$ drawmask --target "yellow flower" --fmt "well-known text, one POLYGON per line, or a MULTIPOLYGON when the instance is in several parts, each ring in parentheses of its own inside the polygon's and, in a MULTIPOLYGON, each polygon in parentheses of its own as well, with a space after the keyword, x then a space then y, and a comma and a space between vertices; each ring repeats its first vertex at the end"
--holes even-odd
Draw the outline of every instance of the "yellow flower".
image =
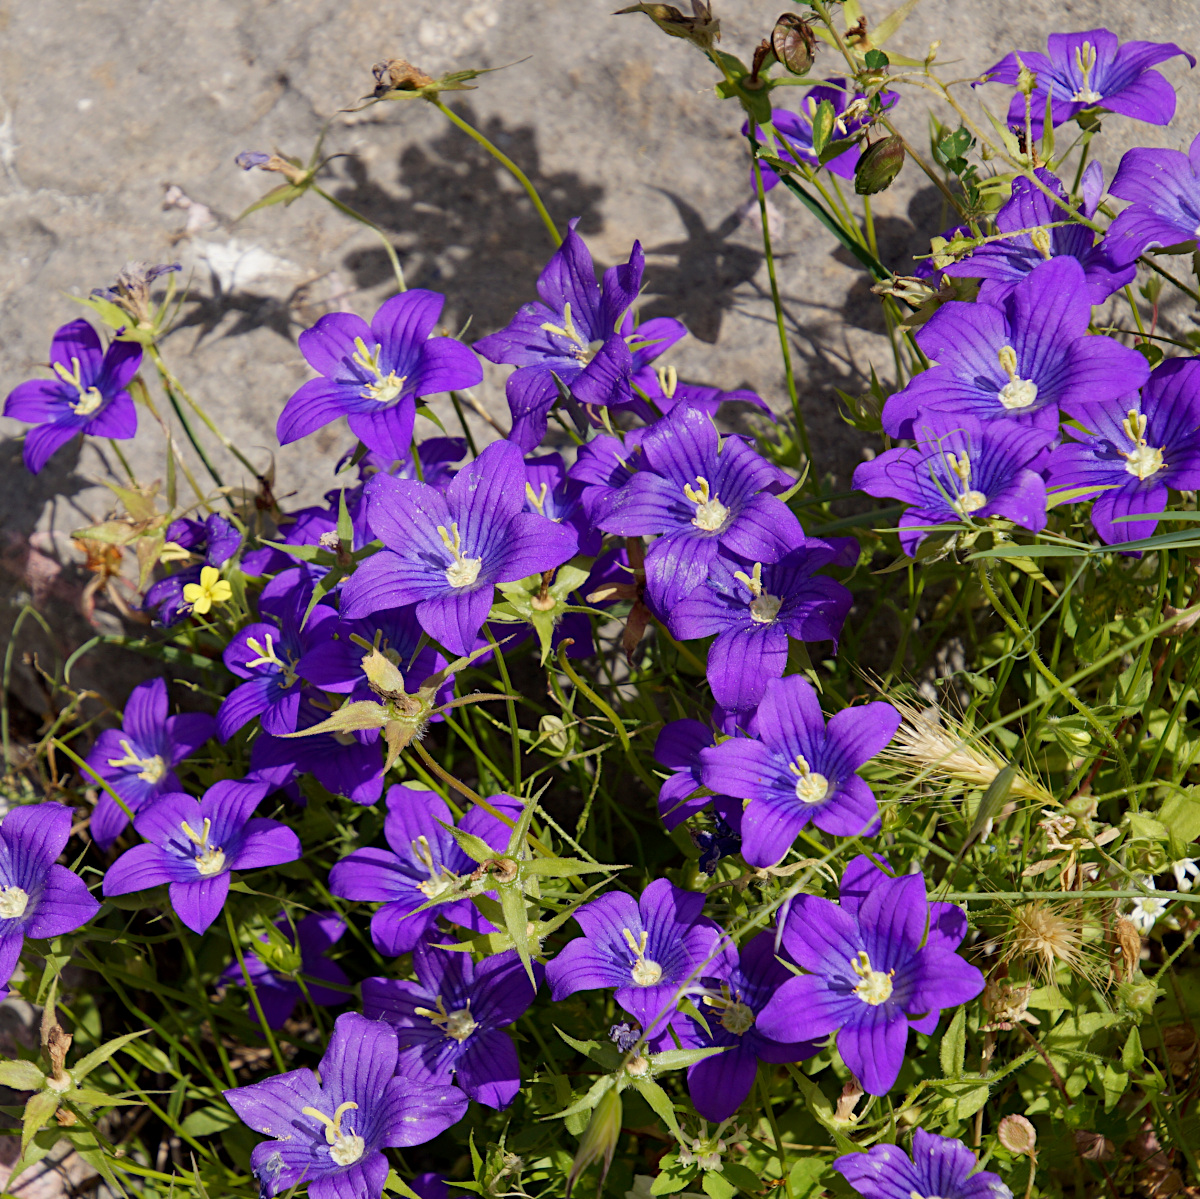
POLYGON ((232 588, 229 582, 220 579, 220 573, 215 567, 206 566, 201 571, 200 582, 187 584, 183 590, 183 599, 192 606, 193 614, 203 615, 210 611, 213 604, 227 602, 232 596, 232 588))

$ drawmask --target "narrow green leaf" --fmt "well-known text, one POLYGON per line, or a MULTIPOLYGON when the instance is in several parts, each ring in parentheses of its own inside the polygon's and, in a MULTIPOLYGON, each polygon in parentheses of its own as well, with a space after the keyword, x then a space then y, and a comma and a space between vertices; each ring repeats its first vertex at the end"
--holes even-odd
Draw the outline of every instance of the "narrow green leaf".
POLYGON ((528 931, 529 917, 524 896, 518 888, 511 886, 499 887, 500 898, 505 920, 505 927, 514 944, 531 984, 536 988, 536 981, 532 967, 532 954, 528 931))
POLYGON ((661 1086, 648 1076, 631 1079, 634 1087, 664 1123, 677 1140, 682 1140, 682 1134, 677 1121, 673 1103, 661 1086))
POLYGON ((700 1049, 687 1049, 669 1050, 651 1055, 650 1059, 656 1071, 668 1071, 688 1067, 698 1062, 723 1052, 727 1047, 717 1046, 700 1049))
POLYGON ((77 1083, 85 1079, 90 1072, 107 1060, 129 1043, 148 1034, 149 1030, 140 1031, 118 1037, 105 1043, 78 1061, 71 1069, 71 1074, 77 1083))
POLYGON ((884 45, 896 32, 916 7, 920 0, 906 0, 906 2, 882 19, 870 32, 871 43, 877 47, 884 45))
POLYGON ((1121 1061, 1124 1069, 1131 1072, 1140 1068, 1144 1060, 1144 1053, 1139 1032, 1135 1025, 1131 1030, 1123 1048, 1121 1061))
POLYGON ((35 1135, 53 1115, 59 1106, 60 1096, 51 1090, 43 1090, 32 1095, 25 1105, 22 1124, 22 1132, 21 1153, 23 1158, 30 1143, 35 1135))
POLYGON ((943 1037, 940 1049, 940 1063, 945 1077, 956 1079, 961 1077, 964 1069, 966 1042, 966 1007, 959 1007, 943 1037))

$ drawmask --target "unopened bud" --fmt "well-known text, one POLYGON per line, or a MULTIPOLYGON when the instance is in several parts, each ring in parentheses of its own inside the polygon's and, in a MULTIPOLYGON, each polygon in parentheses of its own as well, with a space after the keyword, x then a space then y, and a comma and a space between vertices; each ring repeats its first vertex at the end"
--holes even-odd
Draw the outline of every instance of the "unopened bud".
POLYGON ((771 46, 776 58, 785 69, 794 75, 805 75, 813 64, 816 47, 815 37, 808 23, 796 13, 784 13, 778 19, 771 35, 771 46))
POLYGON ((905 158, 905 146, 900 136, 891 135, 873 144, 863 153, 855 169, 855 192, 861 195, 871 195, 886 190, 892 184, 902 168, 905 158))
POLYGON ((930 43, 925 60, 927 66, 933 63, 940 48, 942 40, 938 39, 930 43))
POLYGON ((1049 231, 1044 228, 1036 228, 1030 235, 1031 240, 1035 248, 1041 255, 1044 259, 1048 260, 1052 257, 1051 250, 1051 237, 1049 231))
POLYGON ((1010 1152, 1019 1155, 1033 1155, 1037 1138, 1036 1129, 1026 1117, 1019 1115, 1006 1115, 998 1124, 997 1135, 1001 1145, 1010 1152))
POLYGON ((673 5, 661 3, 638 3, 619 10, 613 15, 620 15, 637 12, 645 13, 664 32, 671 36, 682 38, 690 41, 699 48, 706 51, 711 49, 714 43, 720 39, 720 22, 712 16, 711 7, 702 0, 692 0, 693 15, 689 18, 673 5))
POLYGON ((1017 90, 1023 95, 1028 97, 1036 90, 1037 84, 1037 75, 1022 64, 1018 73, 1017 90))
POLYGON ((371 69, 376 82, 375 95, 379 96, 391 91, 417 91, 434 83, 433 78, 403 59, 393 59, 375 64, 371 69))
POLYGON ((1141 1015, 1148 1015, 1152 1013, 1157 1000, 1164 992, 1149 980, 1142 976, 1126 980, 1117 987, 1117 997, 1125 1007, 1141 1015))
POLYGON ((539 719, 539 736, 561 753, 565 751, 569 743, 565 725, 561 718, 552 714, 546 714, 539 719))
POLYGON ((600 1190, 610 1167, 622 1126, 623 1104, 616 1087, 612 1085, 606 1090, 597 1103, 581 1139, 566 1182, 565 1197, 569 1199, 574 1184, 582 1173, 593 1162, 603 1158, 600 1180, 600 1190))

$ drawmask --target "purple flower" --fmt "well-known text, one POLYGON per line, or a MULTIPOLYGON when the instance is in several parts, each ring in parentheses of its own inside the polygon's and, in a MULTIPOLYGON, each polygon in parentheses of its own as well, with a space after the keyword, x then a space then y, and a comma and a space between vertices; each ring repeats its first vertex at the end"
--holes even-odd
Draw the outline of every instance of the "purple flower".
POLYGON ((444 297, 431 291, 415 288, 384 302, 369 325, 355 313, 329 313, 301 335, 298 344, 307 361, 322 376, 306 383, 291 396, 278 420, 277 433, 281 446, 312 433, 341 416, 347 416, 351 430, 370 450, 392 458, 407 458, 411 448, 416 398, 472 386, 482 381, 482 368, 470 349, 451 337, 430 337, 443 309, 444 297))
POLYGON ((1171 246, 1195 241, 1200 235, 1200 135, 1192 141, 1187 154, 1171 149, 1134 148, 1125 153, 1110 187, 1111 195, 1132 202, 1112 222, 1102 246, 1120 267, 1133 262, 1147 249, 1154 246, 1171 246))
POLYGON ((784 857, 801 829, 810 822, 836 837, 868 834, 878 829, 877 805, 870 787, 854 772, 889 743, 899 726, 901 715, 891 704, 878 702, 847 708, 832 717, 827 727, 814 688, 800 675, 770 680, 755 718, 753 737, 734 737, 701 752, 702 778, 710 789, 748 800, 742 817, 743 857, 754 867, 772 866, 784 857))
POLYGON ((466 953, 435 948, 422 941, 414 948, 413 961, 417 982, 370 977, 362 984, 363 1015, 387 1021, 397 1030, 400 1048, 399 1073, 423 1083, 456 1083, 469 1097, 492 1108, 505 1109, 521 1088, 521 1074, 517 1051, 510 1036, 502 1030, 516 1021, 531 1005, 536 993, 515 950, 495 954, 476 964, 466 953))
POLYGON ((25 937, 39 939, 61 936, 85 926, 101 908, 79 876, 57 862, 71 834, 72 810, 61 804, 48 802, 11 808, 0 821, 0 988, 7 984, 16 967, 25 937))
MULTIPOLYGON (((322 733, 296 739, 259 734, 252 744, 248 780, 268 783, 271 789, 283 788, 293 801, 303 805, 306 801, 297 784, 298 778, 308 773, 330 793, 343 796, 361 805, 374 805, 383 792, 383 760, 379 747, 379 732, 373 729, 352 733, 322 733)), ((296 730, 305 730, 329 718, 327 713, 305 699, 300 705, 296 730)))
POLYGON ((640 447, 649 429, 641 427, 629 431, 621 438, 606 434, 595 436, 578 449, 575 462, 569 469, 569 477, 584 484, 582 503, 590 518, 594 520, 597 508, 605 502, 602 497, 620 488, 632 478, 641 462, 640 447))
MULTIPOLYGON (((330 873, 331 893, 350 900, 383 903, 371 918, 372 939, 380 952, 394 957, 411 951, 441 917, 453 923, 481 932, 495 931, 468 898, 417 911, 430 900, 444 894, 456 877, 472 872, 477 864, 464 853, 445 826, 454 822, 446 802, 433 792, 396 785, 389 788, 384 835, 391 849, 359 848, 335 864, 330 873)), ((507 845, 511 828, 478 806, 474 808, 457 824, 460 829, 482 839, 500 853, 507 845)), ((522 806, 502 795, 489 798, 492 806, 517 820, 522 806)))
POLYGON ((585 935, 568 943, 546 966, 546 977, 556 1002, 580 990, 616 987, 615 1001, 651 1035, 664 1030, 674 1017, 677 999, 699 988, 700 976, 727 979, 737 959, 725 933, 715 922, 701 915, 705 895, 682 890, 666 879, 658 879, 645 888, 639 901, 624 893, 609 893, 578 908, 573 915, 585 935))
MULTIPOLYGON (((984 74, 990 77, 989 81, 1016 86, 1021 63, 1037 75, 1037 85, 1030 98, 1033 133, 1040 137, 1049 92, 1053 126, 1061 125, 1094 105, 1156 125, 1168 125, 1176 109, 1176 95, 1170 83, 1151 66, 1181 54, 1194 66, 1196 59, 1173 43, 1130 42, 1120 46, 1116 36, 1104 28, 1080 32, 1048 35, 1048 55, 1028 50, 1010 54, 984 74)), ((1011 100, 1007 123, 1024 129, 1026 100, 1019 94, 1011 100)))
POLYGON ((693 1018, 674 1027, 683 1045, 690 1048, 723 1047, 724 1052, 691 1065, 687 1072, 689 1093, 697 1111, 704 1119, 718 1123, 731 1117, 750 1094, 759 1061, 775 1064, 797 1062, 815 1055, 820 1047, 815 1041, 779 1042, 764 1035, 756 1022, 760 1013, 778 989, 794 975, 776 959, 775 932, 767 929, 750 940, 743 948, 727 980, 707 991, 695 1005, 707 1021, 708 1031, 693 1018))
POLYGON ((909 1027, 930 1034, 936 1027, 940 1010, 965 1003, 983 991, 983 976, 955 952, 967 929, 965 914, 952 905, 927 901, 924 876, 915 873, 890 879, 864 854, 850 861, 842 879, 840 904, 809 894, 793 899, 783 925, 782 943, 789 957, 808 973, 785 981, 761 1012, 756 1026, 766 1036, 779 1040, 814 1040, 837 1031, 837 1048, 844 1062, 868 1093, 883 1096, 894 1084, 902 1066, 909 1027))
POLYGON ((805 539, 797 517, 775 496, 764 490, 777 482, 775 469, 737 436, 721 440, 713 421, 700 411, 679 409, 655 424, 641 442, 643 466, 625 485, 592 501, 593 520, 601 529, 624 536, 658 535, 645 560, 647 587, 656 606, 667 612, 704 582, 720 550, 751 560, 772 564, 805 539))
POLYGON ((582 504, 584 485, 577 480, 569 478, 561 455, 553 453, 539 457, 526 459, 525 466, 527 476, 525 511, 542 515, 558 524, 567 524, 574 530, 578 540, 578 553, 590 557, 596 556, 600 550, 603 534, 594 528, 582 504))
POLYGON ((1057 257, 1034 268, 999 304, 951 302, 944 304, 916 334, 918 345, 937 365, 916 376, 904 390, 890 397, 883 410, 884 429, 893 436, 911 437, 914 419, 935 411, 947 411, 988 420, 1003 419, 1008 429, 1016 422, 1057 430, 1060 405, 1073 416, 1085 402, 1103 402, 1139 389, 1148 377, 1149 368, 1143 356, 1107 337, 1087 335, 1091 310, 1083 267, 1072 257, 1057 257))
POLYGON ((526 473, 520 450, 510 440, 491 444, 452 480, 444 495, 427 484, 377 475, 367 485, 368 520, 387 548, 362 562, 343 586, 342 614, 352 620, 384 608, 413 603, 419 623, 429 636, 456 654, 468 654, 490 611, 495 583, 512 582, 561 565, 578 551, 575 530, 523 509, 526 499, 526 473))
POLYGON ((223 1093, 244 1124, 275 1139, 255 1146, 250 1161, 264 1199, 268 1199, 306 1183, 312 1199, 380 1199, 390 1166, 381 1149, 423 1144, 458 1122, 466 1112, 468 1100, 456 1087, 424 1085, 396 1075, 398 1048, 396 1031, 383 1022, 348 1012, 339 1016, 319 1068, 321 1081, 311 1069, 300 1069, 223 1093))
POLYGON ((919 439, 917 447, 891 449, 856 467, 852 486, 874 496, 898 499, 910 505, 899 521, 901 546, 911 556, 934 525, 974 518, 1005 517, 1034 532, 1046 524, 1046 496, 1039 455, 1054 441, 1054 431, 1006 421, 982 421, 973 416, 941 411, 917 419, 915 433, 919 439))
MULTIPOLYGON (((246 970, 254 987, 267 1024, 272 1029, 282 1028, 296 1007, 306 997, 319 1006, 336 1006, 349 1000, 347 994, 308 981, 311 977, 342 986, 349 986, 349 979, 338 965, 323 957, 343 935, 347 927, 344 921, 333 912, 311 912, 295 924, 295 946, 291 945, 291 924, 285 914, 275 924, 283 946, 264 933, 259 939, 267 948, 258 953, 248 952, 244 956, 246 970), (297 980, 301 974, 305 979, 304 989, 297 980)), ((245 978, 241 967, 235 959, 222 974, 219 981, 244 986, 245 978)), ((257 1014, 252 1008, 250 1017, 257 1020, 257 1014)))
MULTIPOLYGON (((1095 233, 1082 223, 1061 224, 1069 215, 1028 179, 1019 175, 1013 182, 1012 197, 994 218, 998 232, 1005 233, 1040 227, 1039 239, 1045 238, 1040 249, 1034 242, 1034 235, 1028 233, 983 244, 968 256, 943 268, 946 275, 983 279, 978 299, 995 305, 1011 293, 1013 287, 1044 261, 1065 255, 1077 259, 1083 268, 1088 301, 1092 305, 1102 304, 1108 297, 1134 279, 1137 267, 1117 268, 1103 245, 1095 245, 1095 233)), ((1102 170, 1098 162, 1091 162, 1084 173, 1081 214, 1091 220, 1104 193, 1102 170)), ((1066 201, 1066 192, 1058 178, 1042 167, 1035 171, 1039 179, 1057 195, 1066 201)))
POLYGON ((741 563, 719 556, 713 563, 707 581, 669 611, 671 630, 678 639, 688 640, 716 635, 707 655, 707 675, 716 702, 726 709, 741 710, 757 706, 770 679, 782 677, 787 663, 789 637, 805 642, 832 640, 835 646, 854 598, 847 588, 831 578, 815 576, 815 572, 839 558, 840 548, 812 539, 771 565, 741 563))
MULTIPOLYGON (((410 454, 400 459, 369 451, 360 458, 358 466, 360 479, 365 480, 375 473, 386 473, 398 478, 418 479, 443 492, 456 472, 452 467, 464 458, 467 452, 467 440, 460 437, 428 438, 413 445, 417 456, 410 454)), ((338 464, 339 472, 355 456, 351 450, 338 464)))
POLYGON ((702 787, 700 752, 715 745, 715 736, 707 726, 695 720, 685 719, 666 723, 657 736, 653 760, 673 773, 661 786, 658 798, 658 811, 666 829, 671 830, 710 805, 734 829, 740 828, 742 801, 728 796, 692 795, 702 787))
POLYGON ((146 841, 123 854, 109 869, 103 880, 104 895, 119 895, 167 884, 171 906, 185 925, 200 935, 206 931, 223 908, 230 886, 232 871, 250 870, 292 862, 301 856, 300 841, 294 832, 276 820, 251 816, 267 791, 267 784, 225 780, 211 786, 200 801, 179 792, 165 795, 135 817, 134 828, 146 841))
MULTIPOLYGON (((806 163, 814 168, 821 165, 813 146, 812 122, 821 103, 828 100, 834 109, 835 121, 831 142, 849 139, 871 122, 866 109, 864 92, 849 96, 847 79, 833 78, 807 92, 801 103, 801 112, 797 114, 781 109, 772 110, 771 124, 781 145, 779 157, 786 161, 806 163), (848 119, 845 112, 853 104, 853 113, 848 119)), ((853 145, 823 165, 832 173, 846 179, 853 177, 861 152, 859 145, 853 145)), ((763 162, 760 166, 764 190, 769 190, 779 183, 779 175, 763 162)), ((894 93, 885 92, 880 95, 885 108, 893 105, 899 97, 894 93)), ((749 134, 749 122, 742 127, 743 137, 749 134)), ((757 136, 761 144, 765 140, 761 130, 757 136)))
POLYGON ((191 613, 192 605, 183 599, 185 585, 199 582, 204 566, 222 569, 234 556, 242 543, 241 533, 228 521, 214 512, 204 522, 180 518, 167 527, 165 551, 171 551, 171 559, 189 559, 198 554, 202 560, 160 580, 147 589, 143 602, 143 610, 153 612, 158 623, 168 627, 177 623, 191 613))
POLYGON ((1108 488, 1093 498, 1092 523, 1105 544, 1118 544, 1154 535, 1157 520, 1116 521, 1120 517, 1159 513, 1167 508, 1169 490, 1200 490, 1200 359, 1173 359, 1164 361, 1151 374, 1140 398, 1135 394, 1103 405, 1092 405, 1079 416, 1090 432, 1068 425, 1067 430, 1074 439, 1055 449, 1046 461, 1047 481, 1057 490, 1087 487, 1108 488))
POLYGON ((336 611, 318 603, 304 620, 312 588, 304 585, 290 587, 279 597, 265 589, 259 605, 263 615, 276 615, 276 622, 261 621, 246 626, 235 635, 222 654, 226 667, 235 675, 247 681, 235 688, 224 700, 216 716, 221 741, 226 741, 254 717, 260 716, 263 730, 273 736, 295 732, 303 683, 296 669, 301 659, 323 641, 330 639, 339 623, 336 611))
MULTIPOLYGON (((941 288, 946 267, 938 265, 938 256, 932 243, 931 239, 931 251, 935 251, 928 256, 923 256, 916 260, 912 273, 913 277, 929 280, 932 288, 941 288)), ((938 237, 941 241, 949 242, 960 236, 973 238, 976 233, 967 225, 957 225, 942 232, 938 237)))
POLYGON ((570 221, 567 237, 543 269, 536 286, 542 301, 524 305, 506 328, 474 342, 474 350, 492 362, 517 365, 505 388, 514 423, 509 437, 526 453, 538 447, 546 431, 548 416, 558 396, 557 377, 580 403, 607 405, 631 399, 632 352, 622 331, 623 321, 640 288, 643 268, 641 243, 635 242, 628 263, 605 270, 601 284, 597 284, 591 255, 576 229, 579 217, 570 221))
MULTIPOLYGON (((182 785, 172 768, 216 734, 216 721, 206 713, 169 716, 166 680, 154 679, 135 687, 127 701, 121 730, 103 730, 89 754, 86 763, 113 788, 134 814, 163 793, 182 791, 182 785)), ((91 837, 103 851, 108 849, 128 823, 128 816, 107 792, 101 794, 90 820, 91 837)))
POLYGON ((879 1144, 864 1152, 851 1153, 835 1159, 832 1165, 864 1199, 911 1199, 912 1194, 937 1196, 941 1199, 1012 1199, 1012 1192, 997 1174, 977 1170, 979 1162, 975 1154, 960 1141, 938 1136, 917 1128, 913 1133, 912 1159, 897 1145, 879 1144))
POLYGON ((35 425, 27 431, 22 453, 28 471, 36 475, 56 451, 79 432, 93 436, 123 439, 134 437, 137 427, 136 408, 126 388, 139 368, 143 348, 135 341, 113 340, 105 352, 94 328, 81 318, 59 328, 52 339, 49 362, 56 378, 31 380, 18 385, 7 397, 3 415, 35 425))

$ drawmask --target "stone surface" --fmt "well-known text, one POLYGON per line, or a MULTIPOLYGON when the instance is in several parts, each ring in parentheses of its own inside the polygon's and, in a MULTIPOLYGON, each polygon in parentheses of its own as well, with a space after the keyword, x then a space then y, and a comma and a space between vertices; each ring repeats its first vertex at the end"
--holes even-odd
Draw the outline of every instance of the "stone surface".
MULTIPOLYGON (((307 156, 326 119, 327 189, 377 222, 399 247, 410 283, 445 292, 447 326, 491 332, 528 298, 551 245, 532 207, 509 175, 430 105, 416 100, 345 113, 371 87, 370 65, 384 57, 405 56, 432 74, 469 66, 503 67, 449 100, 531 175, 559 223, 577 215, 599 261, 614 263, 640 238, 648 253, 645 312, 682 316, 694 335, 671 356, 684 378, 757 390, 781 413, 787 402, 755 212, 746 216, 750 192, 740 110, 714 99, 711 67, 687 44, 661 36, 641 15, 616 17, 598 0, 207 0, 0 0, 0 392, 39 369, 53 328, 83 311, 68 298, 107 283, 128 259, 183 262, 189 300, 165 348, 173 369, 234 443, 263 468, 272 460, 274 422, 287 395, 308 376, 294 339, 324 311, 345 306, 368 314, 388 292, 391 274, 375 236, 312 196, 234 221, 277 177, 236 169, 232 158, 245 148, 307 156)), ((890 359, 866 278, 781 188, 772 201, 782 289, 805 409, 823 469, 844 487, 862 448, 839 417, 834 389, 861 390, 872 363, 886 376, 890 359)), ((118 468, 104 444, 63 450, 36 480, 21 468, 16 422, 0 421, 0 557, 8 593, 66 611, 78 606, 86 577, 65 533, 106 510, 112 499, 96 482, 118 468)), ((1029 0, 1003 5, 924 0, 897 36, 892 48, 920 56, 933 38, 967 78, 1014 48, 1042 48, 1046 32, 1105 24, 1120 35, 1200 46, 1200 0, 1145 7, 1122 0, 1029 0)), ((911 164, 875 207, 882 258, 898 266, 946 223, 936 192, 911 164)), ((1167 131, 1112 118, 1098 148, 1109 170, 1131 142, 1185 146, 1200 123, 1197 84, 1177 58, 1162 68, 1181 90, 1178 116, 1167 131)), ((308 501, 324 491, 350 435, 337 425, 278 454, 278 492, 308 501)), ((777 16, 778 0, 716 0, 728 50, 746 55, 777 16)), ((162 475, 162 439, 151 429, 128 452, 139 479, 162 475)), ((897 116, 916 143, 927 140, 923 96, 909 89, 897 116)), ((489 368, 478 400, 504 424, 503 368, 489 368)), ((204 434, 227 483, 250 481, 234 461, 204 434)), ((63 649, 90 630, 55 624, 63 649)), ((834 53, 826 49, 817 67, 836 74, 834 53)), ((992 87, 991 106, 1001 112, 1008 93, 992 87)), ((876 22, 888 6, 868 0, 876 22)))

